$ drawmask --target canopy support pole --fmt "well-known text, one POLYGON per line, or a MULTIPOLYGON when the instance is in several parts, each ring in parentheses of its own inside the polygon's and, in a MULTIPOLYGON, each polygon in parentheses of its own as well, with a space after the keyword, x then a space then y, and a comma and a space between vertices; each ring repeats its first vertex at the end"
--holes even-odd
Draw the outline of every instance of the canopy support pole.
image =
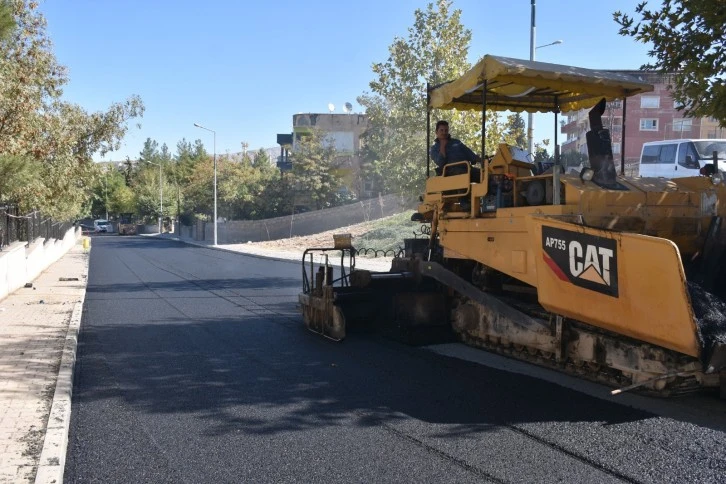
MULTIPOLYGON (((486 119, 487 97, 487 80, 484 80, 483 84, 482 97, 482 107, 483 105, 482 114, 482 131, 481 152, 481 156, 483 160, 486 156, 485 146, 486 142, 486 119)), ((482 164, 482 169, 486 168, 482 164)))
POLYGON ((558 113, 560 112, 558 98, 556 95, 554 101, 554 119, 555 123, 554 138, 554 155, 553 178, 553 205, 561 205, 560 188, 560 161, 558 141, 558 125, 558 113))
POLYGON ((621 177, 625 175, 624 171, 625 165, 624 157, 625 153, 625 141, 626 113, 626 109, 627 105, 626 100, 627 100, 626 96, 623 96, 622 109, 622 115, 621 138, 621 144, 620 148, 621 152, 621 173, 620 171, 621 177))
POLYGON ((426 145, 426 149, 427 165, 426 174, 427 180, 430 176, 430 162, 431 164, 430 149, 431 144, 430 127, 431 124, 430 119, 431 114, 430 103, 430 86, 427 81, 426 90, 426 124, 427 122, 426 131, 427 140, 426 145))

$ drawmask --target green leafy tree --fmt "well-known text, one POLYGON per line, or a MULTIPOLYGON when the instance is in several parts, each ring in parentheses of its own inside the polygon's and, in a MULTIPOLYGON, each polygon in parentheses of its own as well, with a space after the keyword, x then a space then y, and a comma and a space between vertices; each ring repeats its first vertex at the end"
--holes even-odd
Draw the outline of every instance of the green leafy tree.
POLYGON ((296 150, 292 153, 291 158, 293 169, 293 176, 297 198, 302 201, 310 201, 311 205, 317 209, 322 209, 336 205, 336 194, 343 185, 343 178, 335 162, 336 158, 336 151, 333 143, 327 142, 320 131, 314 130, 308 135, 302 136, 297 144, 296 150))
POLYGON ((264 148, 260 148, 255 154, 253 162, 253 167, 258 170, 264 173, 273 173, 277 171, 276 167, 272 164, 269 156, 267 152, 264 148))
MULTIPOLYGON (((389 48, 389 58, 384 62, 373 64, 374 80, 370 82, 371 92, 358 97, 358 102, 366 108, 369 126, 364 136, 365 146, 362 153, 368 164, 367 170, 386 192, 418 193, 424 185, 426 174, 427 147, 426 142, 426 84, 434 86, 459 77, 471 67, 467 59, 472 33, 461 24, 461 10, 451 10, 451 0, 437 0, 435 4, 430 2, 425 10, 417 9, 414 13, 414 25, 408 29, 407 39, 396 37, 389 48)), ((460 139, 477 152, 481 152, 481 113, 432 110, 432 127, 438 119, 447 119, 451 125, 452 136, 460 139)), ((487 141, 486 152, 493 152, 501 135, 496 116, 491 113, 487 116, 488 133, 495 142, 487 141)))
MULTIPOLYGON (((52 52, 51 43, 45 32, 46 23, 35 1, 10 0, 15 26, 7 40, 0 43, 0 152, 3 160, 16 156, 34 159, 38 164, 37 174, 23 184, 12 182, 8 184, 19 188, 1 195, 7 200, 17 200, 24 211, 36 208, 58 219, 70 219, 79 215, 88 204, 98 174, 92 163, 92 154, 102 154, 119 148, 129 120, 142 115, 143 105, 138 97, 132 97, 121 103, 115 103, 105 112, 88 113, 79 106, 61 100, 62 86, 67 82, 66 69, 58 64, 52 52)), ((11 163, 0 160, 0 164, 11 163)))
POLYGON ((139 160, 141 163, 146 162, 158 162, 160 157, 158 142, 149 138, 147 138, 141 151, 139 155, 139 160))
POLYGON ((110 212, 117 216, 124 213, 129 213, 136 214, 138 211, 136 200, 136 196, 132 189, 123 183, 114 185, 108 203, 110 212))
POLYGON ((204 163, 201 159, 199 162, 190 164, 192 171, 186 178, 183 188, 184 205, 183 210, 186 219, 190 219, 194 217, 202 217, 211 219, 213 212, 213 202, 214 198, 213 183, 213 162, 210 157, 204 163))
POLYGON ((8 39, 11 35, 16 25, 13 15, 13 10, 11 4, 9 0, 0 0, 0 42, 8 39))
POLYGON ((620 25, 619 33, 624 36, 630 36, 643 43, 653 43, 648 55, 655 60, 641 68, 660 70, 674 74, 673 96, 680 103, 686 115, 694 117, 714 117, 722 126, 726 126, 726 49, 724 41, 724 28, 726 24, 726 11, 723 1, 703 0, 664 0, 658 7, 650 9, 647 1, 640 2, 635 9, 637 19, 618 11, 613 14, 615 22, 620 25))
POLYGON ((248 217, 254 219, 259 219, 279 216, 290 212, 283 212, 283 208, 288 206, 286 201, 288 198, 284 191, 280 173, 276 166, 271 163, 269 155, 264 149, 260 148, 255 154, 252 164, 248 181, 252 185, 250 189, 254 196, 251 202, 248 217))
POLYGON ((257 184, 257 177, 248 157, 246 163, 226 162, 218 165, 218 214, 229 219, 248 219, 254 217, 254 202, 258 193, 257 184))
POLYGON ((183 139, 176 144, 176 154, 174 158, 174 179, 177 184, 177 201, 180 213, 185 223, 192 223, 197 216, 213 213, 211 202, 213 198, 213 159, 206 151, 202 142, 198 139, 193 142, 183 139))
POLYGON ((132 189, 136 197, 136 203, 137 213, 143 218, 148 221, 153 221, 157 220, 159 216, 168 217, 174 217, 177 213, 175 200, 176 190, 176 186, 170 181, 169 177, 164 175, 164 169, 162 168, 161 190, 160 191, 159 167, 149 164, 145 164, 139 167, 133 184, 132 189), (163 212, 164 213, 160 213, 161 203, 163 201, 163 212))
POLYGON ((519 112, 508 116, 504 128, 504 142, 511 145, 524 149, 528 148, 527 147, 526 127, 524 119, 519 112))
POLYGON ((162 162, 168 162, 172 161, 173 157, 173 156, 165 142, 163 143, 159 151, 159 156, 162 162))
POLYGON ((295 199, 295 195, 290 176, 286 175, 281 177, 279 174, 266 183, 257 200, 257 208, 260 218, 269 218, 290 215, 292 212, 295 199))
POLYGON ((549 146, 550 140, 545 138, 541 143, 534 143, 534 152, 533 161, 536 163, 540 162, 543 163, 554 163, 554 156, 548 153, 547 147, 549 146))
POLYGON ((133 179, 136 173, 135 166, 128 156, 124 162, 123 161, 123 166, 121 170, 124 176, 125 182, 128 187, 132 186, 133 179))
POLYGON ((188 183, 195 169, 195 165, 200 162, 207 162, 210 158, 203 145, 201 140, 197 140, 193 143, 183 139, 177 143, 176 163, 179 180, 183 184, 188 183))
POLYGON ((99 174, 97 178, 97 182, 93 190, 93 196, 91 206, 91 213, 94 218, 101 217, 105 217, 106 213, 112 218, 122 213, 132 213, 136 212, 136 202, 134 192, 126 184, 123 172, 111 165, 107 165, 99 169, 99 174))
POLYGON ((22 194, 26 188, 34 187, 33 179, 37 178, 41 168, 39 163, 34 158, 27 156, 10 155, 8 156, 0 156, 0 200, 9 200, 12 198, 6 194, 22 194))

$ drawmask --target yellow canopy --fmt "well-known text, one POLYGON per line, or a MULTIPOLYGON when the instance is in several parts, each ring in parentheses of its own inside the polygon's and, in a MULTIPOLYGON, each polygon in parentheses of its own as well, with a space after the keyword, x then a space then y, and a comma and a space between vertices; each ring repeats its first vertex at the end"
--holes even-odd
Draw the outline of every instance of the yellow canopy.
POLYGON ((469 110, 481 110, 483 104, 482 93, 485 80, 487 85, 486 108, 501 111, 553 112, 558 106, 560 111, 565 112, 592 107, 604 97, 609 101, 647 92, 653 91, 653 86, 632 76, 607 70, 597 70, 487 55, 460 78, 430 90, 429 108, 469 110))

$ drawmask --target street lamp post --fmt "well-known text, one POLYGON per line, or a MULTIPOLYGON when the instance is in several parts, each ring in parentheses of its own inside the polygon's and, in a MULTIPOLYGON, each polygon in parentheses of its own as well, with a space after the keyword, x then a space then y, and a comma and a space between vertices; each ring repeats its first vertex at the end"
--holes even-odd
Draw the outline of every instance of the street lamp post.
POLYGON ((213 228, 213 241, 214 247, 218 245, 217 215, 217 172, 216 149, 216 131, 205 127, 197 123, 194 123, 194 126, 201 129, 212 132, 213 134, 213 153, 214 175, 213 189, 214 193, 214 211, 213 215, 214 219, 213 228))
POLYGON ((148 163, 154 165, 159 166, 159 173, 160 195, 159 230, 160 235, 162 233, 162 229, 163 207, 163 196, 162 173, 162 166, 160 163, 156 163, 146 160, 144 160, 148 163))
MULTIPOLYGON (((536 7, 536 0, 531 0, 531 24, 530 47, 530 54, 529 61, 535 61, 535 51, 537 49, 553 45, 557 45, 563 43, 563 40, 557 40, 551 43, 535 47, 536 31, 535 13, 536 7)), ((533 135, 534 125, 533 114, 529 111, 527 119, 528 120, 527 127, 528 150, 531 155, 533 152, 533 135)))
POLYGON ((108 222, 108 204, 107 187, 107 183, 108 167, 106 167, 106 169, 104 173, 104 193, 105 203, 104 201, 105 209, 105 218, 108 222))

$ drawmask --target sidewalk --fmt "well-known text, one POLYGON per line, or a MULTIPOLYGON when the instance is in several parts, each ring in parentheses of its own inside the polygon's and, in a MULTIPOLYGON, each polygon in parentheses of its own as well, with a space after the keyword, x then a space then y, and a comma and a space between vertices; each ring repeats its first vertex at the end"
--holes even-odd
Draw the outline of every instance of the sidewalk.
POLYGON ((81 317, 87 282, 88 256, 80 240, 63 257, 44 271, 32 283, 32 287, 21 288, 0 301, 0 483, 62 482, 65 459, 70 408, 72 374, 76 348, 76 337, 81 317))

